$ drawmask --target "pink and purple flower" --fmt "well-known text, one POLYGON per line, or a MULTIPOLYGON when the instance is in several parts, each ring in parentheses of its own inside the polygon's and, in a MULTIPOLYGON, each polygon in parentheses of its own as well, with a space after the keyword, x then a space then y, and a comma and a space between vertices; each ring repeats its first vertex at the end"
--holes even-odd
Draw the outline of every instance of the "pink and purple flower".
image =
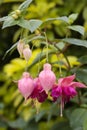
POLYGON ((72 81, 75 79, 75 75, 70 75, 72 76, 68 76, 64 78, 60 78, 58 81, 58 85, 57 83, 56 87, 53 88, 51 93, 51 97, 52 96, 54 101, 56 101, 60 96, 62 99, 62 100, 64 103, 68 101, 72 98, 77 95, 76 87, 77 87, 81 88, 86 87, 83 83, 77 82, 72 81))

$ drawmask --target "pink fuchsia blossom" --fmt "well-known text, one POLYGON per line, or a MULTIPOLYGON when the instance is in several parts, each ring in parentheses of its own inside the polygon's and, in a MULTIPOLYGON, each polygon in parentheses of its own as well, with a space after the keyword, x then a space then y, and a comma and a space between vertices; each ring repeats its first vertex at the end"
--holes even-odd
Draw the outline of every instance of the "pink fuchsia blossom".
POLYGON ((34 82, 32 78, 31 78, 29 73, 28 72, 24 72, 22 77, 19 81, 18 79, 18 88, 21 94, 24 96, 25 100, 30 96, 33 91, 35 87, 34 86, 34 82))
POLYGON ((24 49, 23 50, 23 56, 26 61, 28 61, 30 58, 32 54, 32 52, 29 47, 29 45, 25 45, 24 49))
POLYGON ((42 103, 43 102, 46 100, 48 95, 46 94, 45 89, 44 91, 40 83, 39 78, 35 78, 34 81, 35 88, 34 89, 30 97, 34 99, 36 98, 38 101, 42 103))
POLYGON ((62 101, 65 102, 69 101, 70 99, 71 98, 72 98, 77 95, 76 87, 82 88, 86 87, 83 83, 77 82, 72 81, 75 79, 75 75, 72 75, 64 78, 60 78, 58 81, 58 85, 52 89, 51 97, 52 96, 55 102, 59 97, 62 97, 62 101))
POLYGON ((52 89, 53 86, 56 81, 56 77, 54 73, 51 69, 51 65, 47 63, 45 65, 44 63, 43 71, 40 72, 39 77, 39 78, 41 85, 46 92, 47 92, 51 89, 52 89))

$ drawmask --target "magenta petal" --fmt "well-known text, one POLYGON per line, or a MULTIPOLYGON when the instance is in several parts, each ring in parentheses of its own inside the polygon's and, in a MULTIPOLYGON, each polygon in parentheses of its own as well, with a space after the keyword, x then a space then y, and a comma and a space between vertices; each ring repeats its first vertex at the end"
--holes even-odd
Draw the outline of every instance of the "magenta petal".
POLYGON ((58 81, 58 85, 61 86, 67 86, 75 79, 75 75, 70 75, 72 76, 68 76, 64 78, 60 78, 58 81))
POLYGON ((72 96, 73 94, 73 96, 77 94, 76 90, 74 89, 76 88, 70 87, 62 87, 62 94, 66 96, 72 96))
POLYGON ((67 102, 71 99, 69 98, 72 98, 77 95, 77 93, 75 89, 71 87, 62 87, 62 97, 64 102, 67 102))
POLYGON ((62 91, 61 87, 55 87, 52 89, 51 96, 52 96, 54 101, 56 101, 58 97, 60 97, 62 95, 62 91))
POLYGON ((77 82, 73 82, 69 84, 71 87, 77 87, 82 88, 86 88, 86 87, 83 83, 77 82))
POLYGON ((40 91, 37 97, 37 100, 40 102, 44 102, 47 98, 48 96, 44 90, 41 92, 40 91))
POLYGON ((40 102, 44 102, 46 99, 48 95, 46 94, 45 89, 44 91, 40 83, 39 78, 35 78, 34 81, 35 88, 30 97, 33 98, 38 98, 36 99, 40 102))
POLYGON ((77 94, 76 90, 73 88, 72 87, 68 87, 71 97, 74 96, 78 95, 77 94))

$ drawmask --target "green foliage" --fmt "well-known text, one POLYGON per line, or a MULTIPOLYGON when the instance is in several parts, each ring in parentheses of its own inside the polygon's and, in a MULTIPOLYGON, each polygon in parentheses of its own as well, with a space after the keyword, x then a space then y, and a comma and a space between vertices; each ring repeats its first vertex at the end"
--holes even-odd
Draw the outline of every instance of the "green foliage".
POLYGON ((71 38, 66 38, 62 40, 65 41, 63 42, 69 43, 74 45, 86 47, 87 49, 87 41, 86 40, 82 40, 71 38))
POLYGON ((52 99, 48 95, 48 100, 42 104, 36 102, 36 105, 29 100, 26 104, 24 101, 17 88, 16 82, 21 76, 23 71, 25 71, 26 61, 23 59, 17 58, 18 54, 16 48, 20 38, 25 42, 25 43, 29 45, 32 50, 32 56, 27 64, 27 68, 30 73, 32 77, 36 77, 39 73, 42 68, 42 66, 47 60, 48 55, 48 60, 52 65, 54 73, 55 72, 57 79, 61 76, 59 75, 66 76, 73 73, 77 74, 76 75, 76 80, 85 83, 87 86, 87 39, 87 13, 86 0, 79 1, 77 0, 73 0, 73 2, 70 0, 56 0, 52 1, 46 0, 25 0, 27 1, 19 0, 5 0, 0 2, 1 5, 0 14, 4 17, 0 18, 0 22, 3 22, 1 34, 1 42, 0 46, 4 53, 2 68, 0 74, 0 130, 4 129, 5 130, 11 129, 20 130, 57 130, 55 129, 64 130, 87 130, 87 92, 86 88, 83 90, 79 90, 77 96, 67 104, 65 104, 64 113, 63 117, 60 117, 60 107, 58 103, 53 103, 52 99), (7 17, 3 15, 7 13, 3 6, 9 8, 7 17), (2 46, 4 43, 6 46, 6 53, 2 46), (9 44, 13 42, 15 44, 9 44), (10 58, 8 62, 8 57, 10 58), (5 38, 5 41, 2 40, 5 38), (24 2, 21 4, 19 3, 24 2))

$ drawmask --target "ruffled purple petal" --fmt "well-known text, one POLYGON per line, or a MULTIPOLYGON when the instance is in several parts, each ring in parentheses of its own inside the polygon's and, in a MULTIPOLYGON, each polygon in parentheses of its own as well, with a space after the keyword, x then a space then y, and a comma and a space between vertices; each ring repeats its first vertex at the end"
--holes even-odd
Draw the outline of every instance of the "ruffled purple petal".
POLYGON ((54 101, 56 101, 58 97, 60 97, 62 93, 62 91, 61 87, 55 87, 52 89, 51 96, 52 96, 54 101))
POLYGON ((46 93, 44 89, 43 91, 39 92, 38 97, 37 95, 37 100, 42 103, 43 102, 47 99, 48 95, 46 93))
POLYGON ((46 99, 48 95, 46 93, 44 89, 43 91, 43 89, 38 78, 37 77, 34 81, 36 82, 34 82, 35 88, 30 97, 34 99, 34 98, 38 98, 36 99, 40 102, 44 102, 46 99))

